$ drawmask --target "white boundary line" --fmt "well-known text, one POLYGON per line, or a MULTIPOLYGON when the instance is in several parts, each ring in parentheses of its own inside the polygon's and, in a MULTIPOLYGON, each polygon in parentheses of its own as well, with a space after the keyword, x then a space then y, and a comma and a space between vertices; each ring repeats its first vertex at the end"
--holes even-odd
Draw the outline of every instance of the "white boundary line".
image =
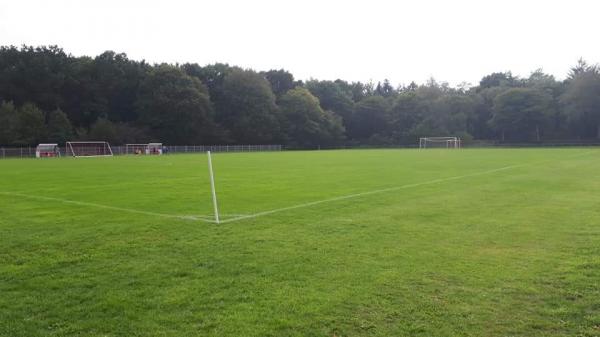
POLYGON ((524 166, 524 165, 513 165, 495 169, 470 174, 438 179, 417 183, 409 184, 393 187, 369 191, 346 195, 300 204, 251 214, 221 221, 223 223, 233 222, 257 217, 294 209, 303 208, 326 203, 350 199, 370 195, 383 193, 387 192, 433 184, 470 177, 474 176, 483 175, 514 168, 524 166))
MULTIPOLYGON (((159 213, 119 207, 100 204, 95 203, 75 201, 67 199, 32 195, 14 192, 10 192, 0 191, 1 195, 16 196, 24 198, 64 203, 83 206, 107 209, 120 211, 139 214, 161 217, 195 221, 201 221, 209 223, 213 223, 215 222, 210 215, 180 215, 159 213)), ((225 217, 237 217, 246 216, 246 214, 221 214, 225 217)))
MULTIPOLYGON (((377 194, 404 189, 450 181, 476 176, 483 175, 520 167, 543 164, 547 162, 554 162, 557 160, 547 160, 542 162, 513 165, 503 167, 469 174, 445 178, 441 178, 423 182, 403 185, 399 186, 363 192, 341 196, 315 201, 281 208, 264 211, 221 221, 221 223, 225 223, 232 222, 259 217, 285 211, 308 207, 321 204, 326 203, 350 199, 370 195, 377 194)), ((596 153, 598 152, 593 150, 568 156, 569 158, 582 156, 592 153, 596 153)))
POLYGON ((31 195, 19 193, 9 192, 1 192, 0 190, 0 194, 11 196, 15 196, 32 199, 47 201, 51 201, 82 206, 100 208, 120 211, 139 214, 154 216, 158 217, 179 219, 183 220, 200 221, 210 223, 214 223, 214 220, 205 219, 201 216, 193 216, 177 215, 158 213, 125 208, 105 205, 93 203, 76 201, 71 200, 52 197, 38 196, 31 195))
MULTIPOLYGON (((346 195, 280 208, 260 212, 246 215, 229 214, 224 216, 235 216, 232 218, 220 221, 220 223, 226 223, 244 220, 272 214, 285 211, 308 207, 321 204, 356 198, 369 195, 377 194, 404 189, 434 184, 476 176, 489 174, 515 168, 541 164, 554 161, 549 160, 542 162, 514 165, 463 175, 436 179, 428 181, 369 191, 346 195)), ((0 191, 0 194, 11 196, 15 196, 32 199, 50 201, 92 207, 114 210, 133 213, 160 217, 194 221, 200 221, 208 223, 217 223, 213 220, 209 219, 209 216, 200 215, 196 216, 190 215, 178 215, 158 213, 118 207, 86 202, 75 201, 71 200, 51 197, 37 196, 14 192, 6 192, 0 191)), ((565 157, 576 157, 598 152, 593 150, 565 157)))

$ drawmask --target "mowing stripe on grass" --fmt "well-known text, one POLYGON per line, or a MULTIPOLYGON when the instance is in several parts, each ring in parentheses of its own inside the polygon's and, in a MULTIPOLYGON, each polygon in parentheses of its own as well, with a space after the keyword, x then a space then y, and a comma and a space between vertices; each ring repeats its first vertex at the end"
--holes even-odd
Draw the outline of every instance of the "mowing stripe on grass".
POLYGON ((211 223, 213 223, 213 220, 203 218, 203 216, 192 216, 178 215, 158 213, 112 206, 86 202, 76 201, 66 199, 50 197, 41 196, 37 196, 19 193, 11 192, 4 192, 0 191, 0 194, 4 195, 13 196, 38 200, 59 202, 62 203, 91 207, 113 210, 146 215, 166 218, 183 219, 181 220, 201 221, 211 223))
POLYGON ((497 172, 514 168, 525 166, 526 164, 520 165, 513 165, 485 171, 469 174, 445 178, 441 178, 423 182, 410 184, 387 188, 363 192, 341 196, 290 206, 251 214, 221 221, 221 223, 226 223, 268 215, 275 213, 302 208, 308 207, 325 203, 333 202, 356 198, 371 195, 383 193, 420 186, 428 185, 460 179, 497 172))
MULTIPOLYGON (((239 221, 291 210, 313 206, 326 203, 339 201, 404 189, 440 183, 455 180, 476 176, 489 174, 515 168, 542 164, 550 162, 556 162, 556 160, 507 166, 499 168, 457 176, 436 179, 428 181, 362 192, 325 199, 259 212, 252 214, 220 214, 224 217, 233 217, 219 222, 224 223, 239 221)), ((17 192, 0 191, 1 195, 15 196, 32 199, 57 202, 112 210, 140 214, 152 216, 192 221, 200 221, 208 223, 215 223, 211 216, 197 215, 181 215, 158 213, 93 203, 69 200, 60 198, 30 195, 17 192)), ((583 156, 592 153, 597 153, 598 151, 592 150, 564 157, 562 158, 569 158, 583 156)))
MULTIPOLYGON (((555 160, 547 161, 533 163, 514 165, 468 174, 453 177, 441 178, 423 182, 404 185, 376 190, 369 191, 352 194, 325 199, 281 208, 264 211, 252 214, 224 220, 219 223, 225 223, 232 222, 259 217, 285 211, 308 207, 321 204, 356 198, 370 195, 384 193, 404 189, 440 183, 455 180, 498 172, 515 168, 542 164, 550 162, 555 162, 555 160)), ((565 157, 570 158, 582 156, 592 153, 597 153, 597 151, 592 150, 565 157)))

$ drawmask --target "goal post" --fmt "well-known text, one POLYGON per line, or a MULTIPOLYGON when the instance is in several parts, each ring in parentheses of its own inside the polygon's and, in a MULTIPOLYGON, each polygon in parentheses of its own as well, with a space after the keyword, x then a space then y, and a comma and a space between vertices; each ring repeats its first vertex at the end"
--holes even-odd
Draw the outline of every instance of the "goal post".
POLYGON ((419 149, 434 148, 439 148, 458 149, 462 147, 462 140, 458 137, 421 137, 419 140, 419 149))
POLYGON ((66 155, 76 157, 100 157, 113 156, 112 150, 108 142, 104 141, 72 141, 70 142, 66 142, 66 155))

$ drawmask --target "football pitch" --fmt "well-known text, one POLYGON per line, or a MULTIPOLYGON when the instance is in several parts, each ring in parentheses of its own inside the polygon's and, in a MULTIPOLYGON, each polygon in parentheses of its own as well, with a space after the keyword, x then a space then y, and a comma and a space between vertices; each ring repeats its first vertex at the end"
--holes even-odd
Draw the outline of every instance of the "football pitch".
POLYGON ((0 160, 0 336, 502 336, 600 336, 600 148, 549 148, 545 149, 364 150, 252 153, 217 153, 212 156, 221 223, 214 222, 206 155, 128 156, 106 158, 20 159, 0 160))

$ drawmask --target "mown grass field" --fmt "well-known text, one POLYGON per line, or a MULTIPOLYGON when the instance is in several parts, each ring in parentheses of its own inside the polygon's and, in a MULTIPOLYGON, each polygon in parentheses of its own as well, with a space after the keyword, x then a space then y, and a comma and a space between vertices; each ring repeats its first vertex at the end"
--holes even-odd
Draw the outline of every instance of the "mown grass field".
POLYGON ((376 150, 212 154, 223 224, 209 223, 212 208, 205 155, 0 161, 0 336, 545 336, 600 336, 600 148, 552 149, 376 150))

